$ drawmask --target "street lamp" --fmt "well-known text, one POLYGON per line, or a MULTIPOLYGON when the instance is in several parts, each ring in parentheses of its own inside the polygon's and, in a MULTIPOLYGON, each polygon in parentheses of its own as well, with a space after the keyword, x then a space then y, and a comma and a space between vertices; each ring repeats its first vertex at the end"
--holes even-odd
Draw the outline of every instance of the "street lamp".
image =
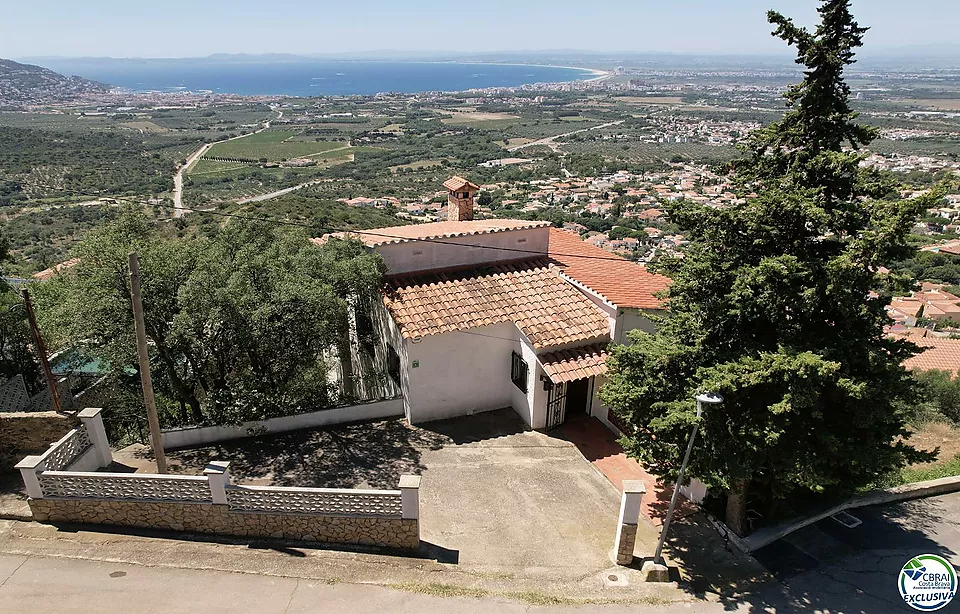
POLYGON ((694 425, 682 463, 668 510, 654 557, 654 563, 663 565, 662 551, 680 492, 685 472, 693 447, 703 409, 703 404, 714 405, 723 403, 723 397, 718 394, 707 392, 696 395, 698 421, 694 425))

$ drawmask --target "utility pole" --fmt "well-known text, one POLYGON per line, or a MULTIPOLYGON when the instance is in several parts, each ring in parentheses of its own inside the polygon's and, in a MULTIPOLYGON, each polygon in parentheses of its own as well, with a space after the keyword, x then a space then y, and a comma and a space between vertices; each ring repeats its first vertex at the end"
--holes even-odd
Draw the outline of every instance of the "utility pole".
POLYGON ((129 257, 129 263, 131 286, 131 297, 134 314, 141 381, 151 437, 152 447, 157 463, 158 474, 167 474, 167 464, 162 444, 150 369, 141 296, 141 289, 139 263, 136 252, 130 252, 129 257))
POLYGON ((38 327, 31 299, 27 288, 23 288, 21 292, 23 298, 28 320, 33 336, 35 344, 36 352, 45 376, 53 405, 56 412, 61 412, 61 404, 57 387, 49 362, 44 342, 38 327))

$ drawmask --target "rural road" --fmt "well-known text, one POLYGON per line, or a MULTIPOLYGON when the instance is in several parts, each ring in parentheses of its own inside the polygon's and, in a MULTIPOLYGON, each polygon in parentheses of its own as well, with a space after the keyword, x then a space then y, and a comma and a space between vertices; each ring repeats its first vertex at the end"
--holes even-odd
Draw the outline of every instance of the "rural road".
POLYGON ((587 128, 577 130, 566 133, 544 138, 520 145, 508 148, 507 151, 512 152, 528 147, 540 145, 545 145, 556 151, 557 147, 554 143, 555 139, 593 130, 600 129, 624 123, 624 119, 604 124, 587 128))
POLYGON ((178 169, 174 177, 173 202, 174 200, 174 217, 183 217, 187 212, 182 207, 183 177, 185 172, 191 168, 199 158, 203 156, 215 143, 209 143, 202 146, 187 158, 186 163, 178 169))
POLYGON ((283 115, 283 110, 277 110, 278 114, 276 120, 268 120, 264 122, 263 127, 253 132, 214 142, 205 144, 187 158, 185 164, 177 169, 177 171, 173 178, 174 182, 173 197, 174 217, 178 218, 184 216, 189 212, 184 209, 182 204, 183 182, 183 177, 198 160, 203 157, 210 148, 217 144, 240 139, 250 136, 254 134, 258 134, 270 128, 272 122, 281 119, 283 115))
POLYGON ((264 201, 284 195, 308 186, 314 185, 323 182, 323 179, 316 179, 290 187, 265 194, 239 199, 235 201, 238 204, 245 204, 264 201))

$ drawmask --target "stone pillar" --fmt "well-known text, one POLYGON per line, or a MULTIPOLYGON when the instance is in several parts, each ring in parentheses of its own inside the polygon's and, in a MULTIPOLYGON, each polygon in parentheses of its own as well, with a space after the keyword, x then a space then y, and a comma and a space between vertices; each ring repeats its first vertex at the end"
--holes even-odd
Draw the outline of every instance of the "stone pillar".
POLYGON ((113 462, 112 453, 106 433, 101 414, 103 408, 86 408, 77 414, 85 429, 96 451, 99 463, 99 467, 107 467, 113 462))
POLYGON ((402 524, 411 526, 405 526, 405 531, 409 531, 408 536, 410 540, 408 547, 412 549, 418 549, 420 542, 419 511, 419 490, 421 483, 421 476, 415 475, 401 475, 399 483, 399 488, 401 492, 402 518, 402 524))
POLYGON ((421 482, 421 476, 415 475, 402 475, 400 479, 399 486, 401 493, 402 515, 402 519, 419 519, 419 490, 421 482))
POLYGON ((226 487, 230 485, 229 461, 211 461, 204 469, 203 474, 207 477, 213 503, 218 504, 227 504, 226 491, 226 487))
POLYGON ((30 498, 37 499, 42 499, 43 495, 38 478, 38 471, 37 467, 43 462, 43 456, 27 456, 20 461, 15 467, 20 470, 27 494, 30 498))
POLYGON ((645 488, 644 484, 638 480, 628 480, 623 482, 623 491, 619 515, 618 525, 614 547, 611 558, 617 565, 628 565, 632 563, 641 503, 645 488))

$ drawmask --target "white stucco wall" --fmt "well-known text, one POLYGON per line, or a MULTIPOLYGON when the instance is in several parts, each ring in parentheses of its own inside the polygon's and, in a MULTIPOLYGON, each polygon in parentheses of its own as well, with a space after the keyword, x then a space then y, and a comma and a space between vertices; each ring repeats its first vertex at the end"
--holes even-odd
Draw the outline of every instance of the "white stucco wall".
MULTIPOLYGON (((627 334, 630 330, 639 329, 648 333, 655 333, 655 326, 644 311, 630 308, 621 308, 617 310, 617 321, 614 335, 611 336, 615 342, 623 344, 629 341, 627 334)), ((648 312, 659 315, 665 313, 657 310, 652 310, 648 312)))
POLYGON ((528 366, 527 392, 525 393, 518 388, 508 379, 512 390, 511 405, 531 428, 544 428, 546 424, 546 406, 548 393, 543 388, 542 378, 546 376, 537 359, 536 352, 530 342, 523 334, 519 333, 520 343, 517 349, 528 366))
POLYGON ((390 274, 402 274, 414 272, 514 260, 528 257, 535 258, 539 252, 546 255, 549 241, 549 227, 501 231, 486 234, 440 239, 436 242, 414 241, 376 246, 375 251, 385 259, 390 274), (469 246, 483 246, 512 249, 493 249, 469 246), (457 244, 451 245, 441 243, 444 241, 457 244))
MULTIPOLYGON (((400 416, 404 412, 400 398, 329 409, 319 411, 258 421, 245 422, 238 426, 218 426, 177 429, 170 429, 161 433, 161 442, 164 449, 203 445, 261 435, 321 427, 330 425, 400 416)), ((85 471, 93 469, 81 469, 71 466, 71 471, 85 471)))
POLYGON ((600 376, 595 378, 592 400, 591 414, 607 426, 610 430, 619 435, 619 432, 608 419, 609 409, 599 398, 599 393, 601 388, 606 382, 606 377, 600 376))
MULTIPOLYGON (((406 340, 406 356, 401 368, 407 375, 404 385, 404 399, 405 411, 409 421, 414 424, 508 407, 514 404, 513 390, 518 391, 511 381, 511 352, 520 348, 518 328, 512 323, 503 323, 498 325, 476 328, 466 332, 452 332, 424 337, 417 343, 406 340)), ((533 362, 530 366, 531 373, 535 370, 533 362)))

